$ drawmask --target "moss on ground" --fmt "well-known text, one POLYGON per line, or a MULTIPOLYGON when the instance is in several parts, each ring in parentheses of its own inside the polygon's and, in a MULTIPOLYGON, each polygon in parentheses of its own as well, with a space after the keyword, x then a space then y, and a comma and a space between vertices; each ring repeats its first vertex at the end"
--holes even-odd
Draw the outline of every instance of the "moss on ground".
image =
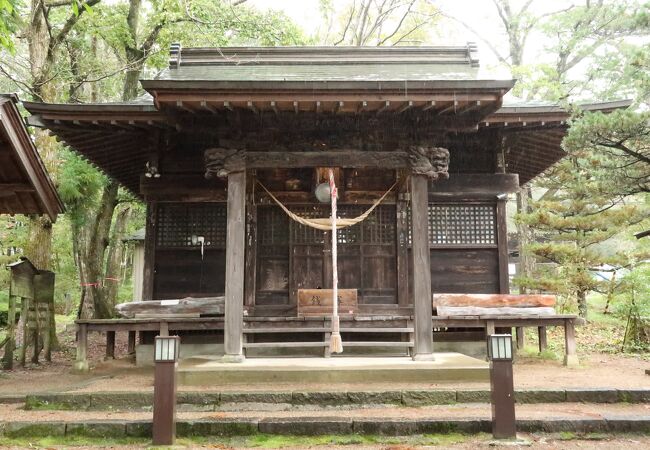
MULTIPOLYGON (((217 446, 229 448, 234 447, 280 448, 291 447, 332 446, 363 445, 412 445, 447 446, 468 441, 489 441, 492 437, 487 434, 469 435, 453 433, 451 434, 432 434, 397 437, 392 437, 373 435, 336 435, 302 436, 258 434, 244 437, 221 438, 207 437, 185 438, 177 439, 176 445, 180 447, 191 447, 195 445, 217 446)), ((149 438, 94 438, 79 436, 53 437, 35 438, 22 437, 16 438, 0 437, 0 446, 14 446, 36 448, 45 448, 57 446, 74 447, 107 447, 124 446, 146 448, 152 446, 149 438)))

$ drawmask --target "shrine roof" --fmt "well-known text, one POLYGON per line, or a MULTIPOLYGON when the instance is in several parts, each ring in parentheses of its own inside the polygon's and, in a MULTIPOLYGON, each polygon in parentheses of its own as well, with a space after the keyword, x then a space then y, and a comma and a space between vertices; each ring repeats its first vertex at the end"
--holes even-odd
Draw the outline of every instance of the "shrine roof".
POLYGON ((61 201, 33 142, 26 128, 17 106, 18 98, 14 95, 0 94, 0 214, 46 214, 54 221, 59 213, 64 212, 64 207, 61 201))

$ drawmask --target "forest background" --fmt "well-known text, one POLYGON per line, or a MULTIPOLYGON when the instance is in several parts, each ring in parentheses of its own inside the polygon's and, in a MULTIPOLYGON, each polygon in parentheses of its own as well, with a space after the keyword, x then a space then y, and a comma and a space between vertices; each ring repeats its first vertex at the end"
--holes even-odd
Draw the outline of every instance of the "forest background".
MULTIPOLYGON (((627 325, 623 344, 627 350, 648 351, 650 335, 650 236, 642 237, 650 224, 650 2, 631 0, 546 1, 542 0, 307 0, 303 1, 225 0, 0 0, 0 92, 17 92, 23 100, 71 103, 133 101, 144 94, 137 81, 143 76, 152 77, 167 65, 168 48, 175 41, 185 46, 282 45, 442 45, 477 41, 484 71, 498 77, 511 76, 519 80, 507 100, 558 104, 573 112, 570 132, 563 144, 568 156, 512 198, 513 219, 509 232, 515 247, 512 253, 519 269, 512 281, 513 292, 545 291, 559 294, 563 311, 577 312, 588 319, 608 312, 627 325), (631 107, 608 115, 582 112, 580 104, 629 98, 631 107)), ((57 275, 55 300, 58 314, 68 317, 111 317, 115 303, 132 300, 132 244, 123 240, 144 226, 144 207, 137 199, 42 130, 30 130, 67 209, 54 225, 45 217, 0 216, 0 265, 27 255, 38 267, 54 270, 57 275)), ((8 271, 0 270, 0 326, 7 299, 8 271)))

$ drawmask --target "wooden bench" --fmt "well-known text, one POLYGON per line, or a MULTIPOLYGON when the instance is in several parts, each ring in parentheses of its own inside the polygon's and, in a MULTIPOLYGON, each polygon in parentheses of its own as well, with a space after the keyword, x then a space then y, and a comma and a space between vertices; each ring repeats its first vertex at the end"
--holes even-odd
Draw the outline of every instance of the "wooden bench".
POLYGON ((533 326, 537 327, 538 333, 539 352, 545 351, 547 344, 546 330, 548 326, 563 326, 565 331, 565 365, 578 365, 575 340, 575 326, 583 324, 583 320, 575 315, 556 314, 554 307, 556 303, 556 297, 552 295, 531 294, 527 295, 497 294, 434 294, 433 299, 434 314, 433 323, 434 328, 483 328, 487 334, 493 334, 496 328, 515 328, 517 348, 522 349, 524 345, 524 328, 533 326))
POLYGON ((177 316, 169 315, 162 317, 155 317, 124 319, 81 319, 76 321, 77 333, 77 351, 75 369, 79 371, 88 371, 87 353, 89 332, 106 332, 106 358, 115 358, 115 340, 117 332, 128 332, 128 354, 135 353, 136 333, 155 332, 162 336, 168 335, 170 331, 205 330, 224 330, 224 317, 206 317, 202 318, 188 317, 182 314, 177 316))

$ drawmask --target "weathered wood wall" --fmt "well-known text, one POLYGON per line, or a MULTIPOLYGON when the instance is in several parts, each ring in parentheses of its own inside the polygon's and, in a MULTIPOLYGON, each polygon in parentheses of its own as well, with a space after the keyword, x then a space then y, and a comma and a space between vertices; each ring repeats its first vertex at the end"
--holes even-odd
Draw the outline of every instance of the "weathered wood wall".
MULTIPOLYGON (((266 115, 259 121, 239 120, 238 115, 229 115, 224 123, 203 123, 203 117, 178 117, 177 132, 170 132, 164 140, 166 144, 155 157, 161 178, 142 178, 141 191, 151 206, 148 231, 156 234, 155 251, 146 252, 146 264, 155 269, 145 273, 144 298, 175 298, 190 295, 223 295, 225 287, 225 241, 209 238, 208 233, 225 233, 225 215, 218 213, 202 225, 178 230, 178 239, 188 239, 191 234, 206 235, 206 243, 202 260, 199 246, 160 241, 160 229, 165 225, 163 212, 167 206, 208 207, 217 211, 225 211, 227 197, 226 182, 220 178, 206 179, 203 150, 212 147, 278 152, 350 149, 365 151, 388 151, 404 149, 411 145, 439 145, 451 150, 450 179, 429 184, 430 234, 439 214, 434 211, 437 206, 459 206, 496 208, 496 194, 512 190, 517 184, 516 175, 496 175, 495 150, 499 138, 497 130, 479 138, 476 134, 447 132, 439 127, 426 127, 397 117, 282 115, 275 117, 266 115), (213 231, 205 230, 206 223, 212 223, 213 231)), ((252 180, 247 187, 247 245, 256 245, 246 253, 245 301, 247 305, 295 313, 297 290, 304 288, 329 288, 331 284, 330 240, 325 233, 293 223, 252 180)), ((339 257, 339 276, 341 287, 359 289, 359 305, 407 306, 413 302, 410 260, 409 207, 408 183, 403 183, 365 223, 340 232, 339 257)), ((497 224, 504 225, 506 221, 494 219, 494 242, 439 242, 430 235, 431 261, 431 283, 433 292, 493 293, 507 290, 507 252, 497 224)), ((255 170, 255 177, 300 215, 327 217, 327 206, 318 204, 312 190, 320 180, 313 168, 255 170)), ((342 169, 338 172, 340 213, 354 216, 361 213, 393 184, 401 171, 369 169, 342 169)), ((465 228, 443 223, 459 233, 486 226, 485 221, 477 225, 470 213, 465 228)), ((190 209, 176 211, 191 223, 193 217, 190 209)), ((398 176, 406 182, 406 173, 398 176)))

